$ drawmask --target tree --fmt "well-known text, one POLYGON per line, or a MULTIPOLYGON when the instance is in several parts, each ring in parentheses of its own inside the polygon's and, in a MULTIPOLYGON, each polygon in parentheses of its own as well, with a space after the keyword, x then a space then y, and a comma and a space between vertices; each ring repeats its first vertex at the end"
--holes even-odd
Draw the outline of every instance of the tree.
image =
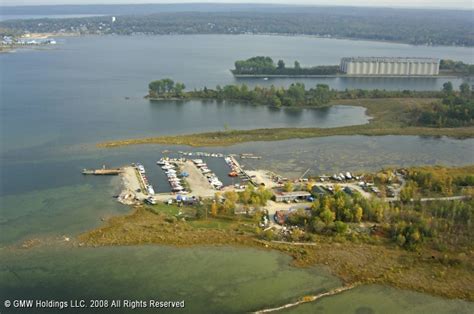
POLYGON ((336 221, 334 225, 335 227, 336 232, 339 234, 343 234, 347 232, 348 226, 344 222, 340 221, 336 221))
POLYGON ((450 95, 448 94, 452 94, 453 90, 453 85, 450 81, 443 83, 443 91, 444 93, 450 95))
POLYGON ((320 217, 322 221, 326 224, 326 226, 333 222, 334 222, 335 218, 335 213, 328 209, 326 209, 320 213, 320 217))
POLYGON ((226 191, 224 194, 224 198, 225 198, 231 202, 235 204, 239 198, 239 195, 234 191, 226 191))
POLYGON ((356 205, 356 207, 354 209, 354 218, 355 222, 356 222, 360 223, 362 219, 363 215, 363 210, 361 206, 360 205, 356 205))
POLYGON ((217 217, 218 206, 216 202, 214 200, 211 205, 211 215, 215 217, 216 215, 217 217))
POLYGON ((182 83, 177 82, 174 87, 174 91, 175 95, 179 97, 183 96, 183 92, 185 88, 185 85, 182 83))
POLYGON ((292 182, 288 181, 284 184, 283 189, 286 192, 292 192, 294 190, 294 186, 292 182))
POLYGON ((279 60, 277 64, 277 68, 279 69, 283 69, 285 68, 285 64, 283 60, 279 60))
POLYGON ((470 85, 467 83, 465 82, 460 85, 460 92, 462 97, 470 97, 471 93, 470 85))
POLYGON ((295 70, 300 70, 301 68, 300 64, 297 60, 296 62, 295 60, 294 65, 295 70))

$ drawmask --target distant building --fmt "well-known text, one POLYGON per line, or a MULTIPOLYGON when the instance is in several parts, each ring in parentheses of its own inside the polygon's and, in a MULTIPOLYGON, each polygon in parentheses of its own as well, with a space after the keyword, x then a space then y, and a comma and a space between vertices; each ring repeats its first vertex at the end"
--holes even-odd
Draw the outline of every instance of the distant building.
POLYGON ((340 71, 349 75, 376 76, 434 76, 439 74, 439 64, 440 60, 435 58, 402 58, 380 57, 353 57, 349 58, 341 58, 340 71))

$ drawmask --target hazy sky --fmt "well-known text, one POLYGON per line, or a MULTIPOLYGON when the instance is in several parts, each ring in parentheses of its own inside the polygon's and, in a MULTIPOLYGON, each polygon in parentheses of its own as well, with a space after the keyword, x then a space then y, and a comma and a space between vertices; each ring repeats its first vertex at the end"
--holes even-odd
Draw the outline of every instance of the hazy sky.
POLYGON ((363 6, 377 6, 400 7, 425 7, 473 9, 474 0, 358 0, 293 0, 295 1, 287 0, 226 0, 222 1, 216 0, 140 0, 136 1, 130 0, 46 0, 0 0, 0 5, 30 5, 53 4, 114 4, 147 3, 188 3, 192 2, 235 3, 268 3, 289 4, 324 5, 340 5, 363 6))

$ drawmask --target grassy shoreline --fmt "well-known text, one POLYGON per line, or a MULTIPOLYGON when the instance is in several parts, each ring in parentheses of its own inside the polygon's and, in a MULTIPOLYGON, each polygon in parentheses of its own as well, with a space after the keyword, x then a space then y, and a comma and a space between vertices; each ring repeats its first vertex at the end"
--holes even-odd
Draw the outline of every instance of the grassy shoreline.
POLYGON ((128 145, 153 144, 200 146, 228 146, 240 143, 259 141, 274 141, 345 135, 358 135, 373 136, 396 135, 441 136, 463 139, 474 137, 474 127, 440 128, 409 126, 407 122, 412 109, 429 105, 437 99, 427 98, 391 98, 389 99, 367 99, 339 100, 331 102, 330 105, 360 106, 366 108, 366 114, 372 117, 368 124, 329 128, 283 128, 221 131, 192 134, 154 137, 109 141, 96 144, 100 147, 110 148, 128 145))
POLYGON ((210 218, 202 221, 183 221, 169 220, 165 210, 152 210, 143 206, 137 206, 131 214, 110 218, 104 226, 77 236, 81 246, 100 246, 156 244, 183 247, 208 245, 252 247, 267 250, 276 250, 292 257, 294 266, 305 267, 320 265, 328 268, 346 284, 360 283, 365 284, 385 284, 400 288, 422 292, 449 298, 457 298, 474 301, 474 292, 471 284, 474 278, 470 268, 469 254, 462 256, 463 263, 459 265, 447 265, 442 262, 443 258, 440 254, 427 249, 416 252, 412 252, 400 249, 380 239, 369 242, 354 242, 336 238, 319 237, 313 245, 301 246, 264 241, 256 238, 249 219, 245 218, 230 220, 225 217, 210 218))

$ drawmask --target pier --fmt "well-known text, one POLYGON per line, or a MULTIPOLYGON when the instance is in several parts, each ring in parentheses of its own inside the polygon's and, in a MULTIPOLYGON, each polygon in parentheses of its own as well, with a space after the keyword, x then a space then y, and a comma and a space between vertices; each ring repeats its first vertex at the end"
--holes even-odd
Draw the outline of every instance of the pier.
POLYGON ((257 186, 257 185, 256 181, 255 183, 251 176, 246 173, 241 166, 237 161, 233 155, 231 155, 227 156, 231 159, 231 161, 233 164, 238 173, 241 178, 255 186, 257 186))
POLYGON ((83 169, 82 174, 85 175, 118 175, 124 171, 120 168, 118 168, 106 169, 104 165, 104 167, 100 169, 83 169))

